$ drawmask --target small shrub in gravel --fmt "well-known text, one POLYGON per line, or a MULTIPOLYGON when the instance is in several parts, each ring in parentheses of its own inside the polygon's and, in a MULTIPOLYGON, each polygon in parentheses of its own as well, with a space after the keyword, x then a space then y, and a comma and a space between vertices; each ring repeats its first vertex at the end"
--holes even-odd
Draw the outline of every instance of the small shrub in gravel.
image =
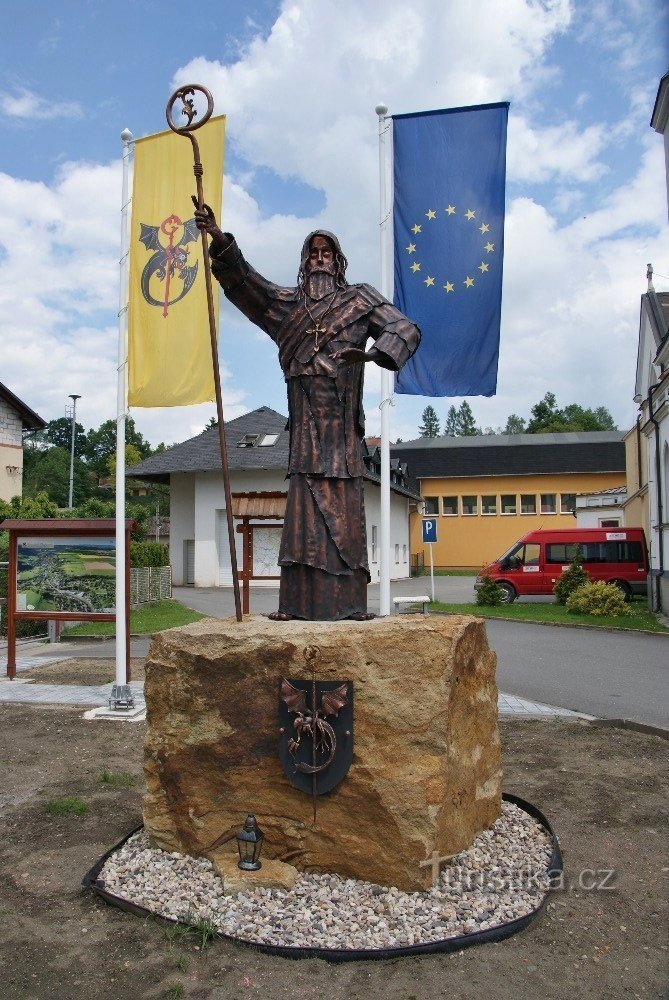
POLYGON ((554 586, 553 591, 559 604, 566 605, 568 597, 577 590, 590 582, 590 578, 586 571, 582 567, 583 558, 578 552, 572 560, 567 570, 564 571, 554 586))
POLYGON ((570 613, 577 613, 599 617, 615 617, 627 615, 628 610, 624 595, 615 585, 602 582, 586 583, 575 591, 566 599, 566 610, 570 613))
POLYGON ((497 582, 488 575, 484 575, 481 585, 476 593, 476 604, 482 606, 500 606, 503 602, 503 593, 501 588, 497 582))

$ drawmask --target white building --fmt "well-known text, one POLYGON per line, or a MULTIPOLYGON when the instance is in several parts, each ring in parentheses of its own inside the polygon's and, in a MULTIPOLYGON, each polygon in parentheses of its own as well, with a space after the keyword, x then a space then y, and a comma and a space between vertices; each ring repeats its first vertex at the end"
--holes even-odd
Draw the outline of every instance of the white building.
POLYGON ((0 383, 0 499, 8 501, 14 496, 22 496, 23 454, 23 430, 43 430, 46 426, 46 422, 17 397, 6 387, 0 383))
POLYGON ((639 408, 639 427, 641 448, 645 451, 639 464, 644 467, 647 478, 645 496, 648 513, 648 541, 651 567, 649 593, 652 607, 657 610, 669 611, 669 293, 655 293, 652 279, 652 267, 648 267, 648 291, 641 298, 638 351, 634 399, 639 408))
MULTIPOLYGON (((225 500, 219 446, 218 428, 214 428, 151 457, 128 470, 128 475, 134 478, 164 482, 170 484, 170 556, 173 583, 177 585, 192 584, 199 587, 230 586, 232 581, 225 500)), ((226 437, 233 508, 240 527, 242 515, 247 516, 252 530, 250 534, 250 556, 254 577, 250 586, 275 585, 281 570, 277 564, 282 523, 282 498, 287 492, 286 472, 288 467, 289 439, 286 417, 266 406, 226 423, 226 437)), ((407 484, 406 467, 397 459, 392 461, 391 482, 390 567, 393 580, 410 576, 409 524, 409 505, 418 503, 420 496, 407 484)), ((379 581, 380 493, 380 458, 377 450, 371 451, 364 446, 366 471, 364 481, 368 556, 372 582, 379 581)), ((235 532, 238 568, 244 567, 243 539, 241 532, 235 532)))
POLYGON ((575 500, 575 511, 578 528, 596 528, 621 527, 625 525, 625 514, 624 507, 627 497, 627 487, 617 487, 592 493, 576 495, 575 500))

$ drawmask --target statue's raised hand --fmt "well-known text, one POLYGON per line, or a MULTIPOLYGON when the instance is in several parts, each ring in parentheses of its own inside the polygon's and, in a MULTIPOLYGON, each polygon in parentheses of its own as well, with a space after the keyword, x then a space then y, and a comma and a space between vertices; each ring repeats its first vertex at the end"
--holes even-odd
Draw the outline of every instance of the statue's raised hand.
POLYGON ((217 223, 215 215, 211 207, 206 204, 200 209, 196 198, 192 195, 192 199, 195 207, 194 216, 198 229, 207 233, 210 237, 213 245, 215 244, 218 248, 222 249, 228 246, 231 241, 230 237, 222 232, 217 223))

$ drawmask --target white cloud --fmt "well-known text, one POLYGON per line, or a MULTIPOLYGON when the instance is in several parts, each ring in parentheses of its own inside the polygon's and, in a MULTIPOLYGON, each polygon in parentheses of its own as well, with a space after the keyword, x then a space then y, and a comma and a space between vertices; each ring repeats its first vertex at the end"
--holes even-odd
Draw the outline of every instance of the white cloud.
POLYGON ((77 102, 57 100, 49 100, 22 86, 17 86, 11 91, 0 91, 0 114, 6 117, 27 120, 45 120, 59 118, 81 118, 83 114, 82 106, 77 102))
POLYGON ((521 182, 541 182, 566 179, 578 183, 595 181, 608 171, 599 158, 607 140, 607 132, 603 124, 581 128, 572 119, 559 125, 533 129, 524 117, 517 115, 510 115, 509 126, 507 167, 510 180, 521 182))

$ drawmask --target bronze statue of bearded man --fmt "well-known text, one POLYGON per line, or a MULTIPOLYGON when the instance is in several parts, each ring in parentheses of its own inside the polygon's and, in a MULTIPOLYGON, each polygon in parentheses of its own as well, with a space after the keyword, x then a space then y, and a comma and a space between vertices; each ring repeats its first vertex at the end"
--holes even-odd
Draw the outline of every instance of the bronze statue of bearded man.
POLYGON ((287 384, 290 437, 288 498, 279 556, 281 571, 279 609, 269 618, 318 620, 363 619, 373 617, 367 613, 368 558, 364 508, 362 442, 364 436, 363 387, 364 364, 370 361, 393 371, 401 369, 420 343, 420 330, 369 284, 348 285, 345 276, 347 261, 334 234, 320 230, 309 234, 304 243, 296 287, 279 287, 261 276, 243 257, 232 234, 222 232, 208 206, 195 212, 197 225, 211 236, 211 268, 228 299, 253 323, 266 332, 278 346, 279 361, 287 384), (369 337, 375 342, 369 351, 365 349, 369 337))

